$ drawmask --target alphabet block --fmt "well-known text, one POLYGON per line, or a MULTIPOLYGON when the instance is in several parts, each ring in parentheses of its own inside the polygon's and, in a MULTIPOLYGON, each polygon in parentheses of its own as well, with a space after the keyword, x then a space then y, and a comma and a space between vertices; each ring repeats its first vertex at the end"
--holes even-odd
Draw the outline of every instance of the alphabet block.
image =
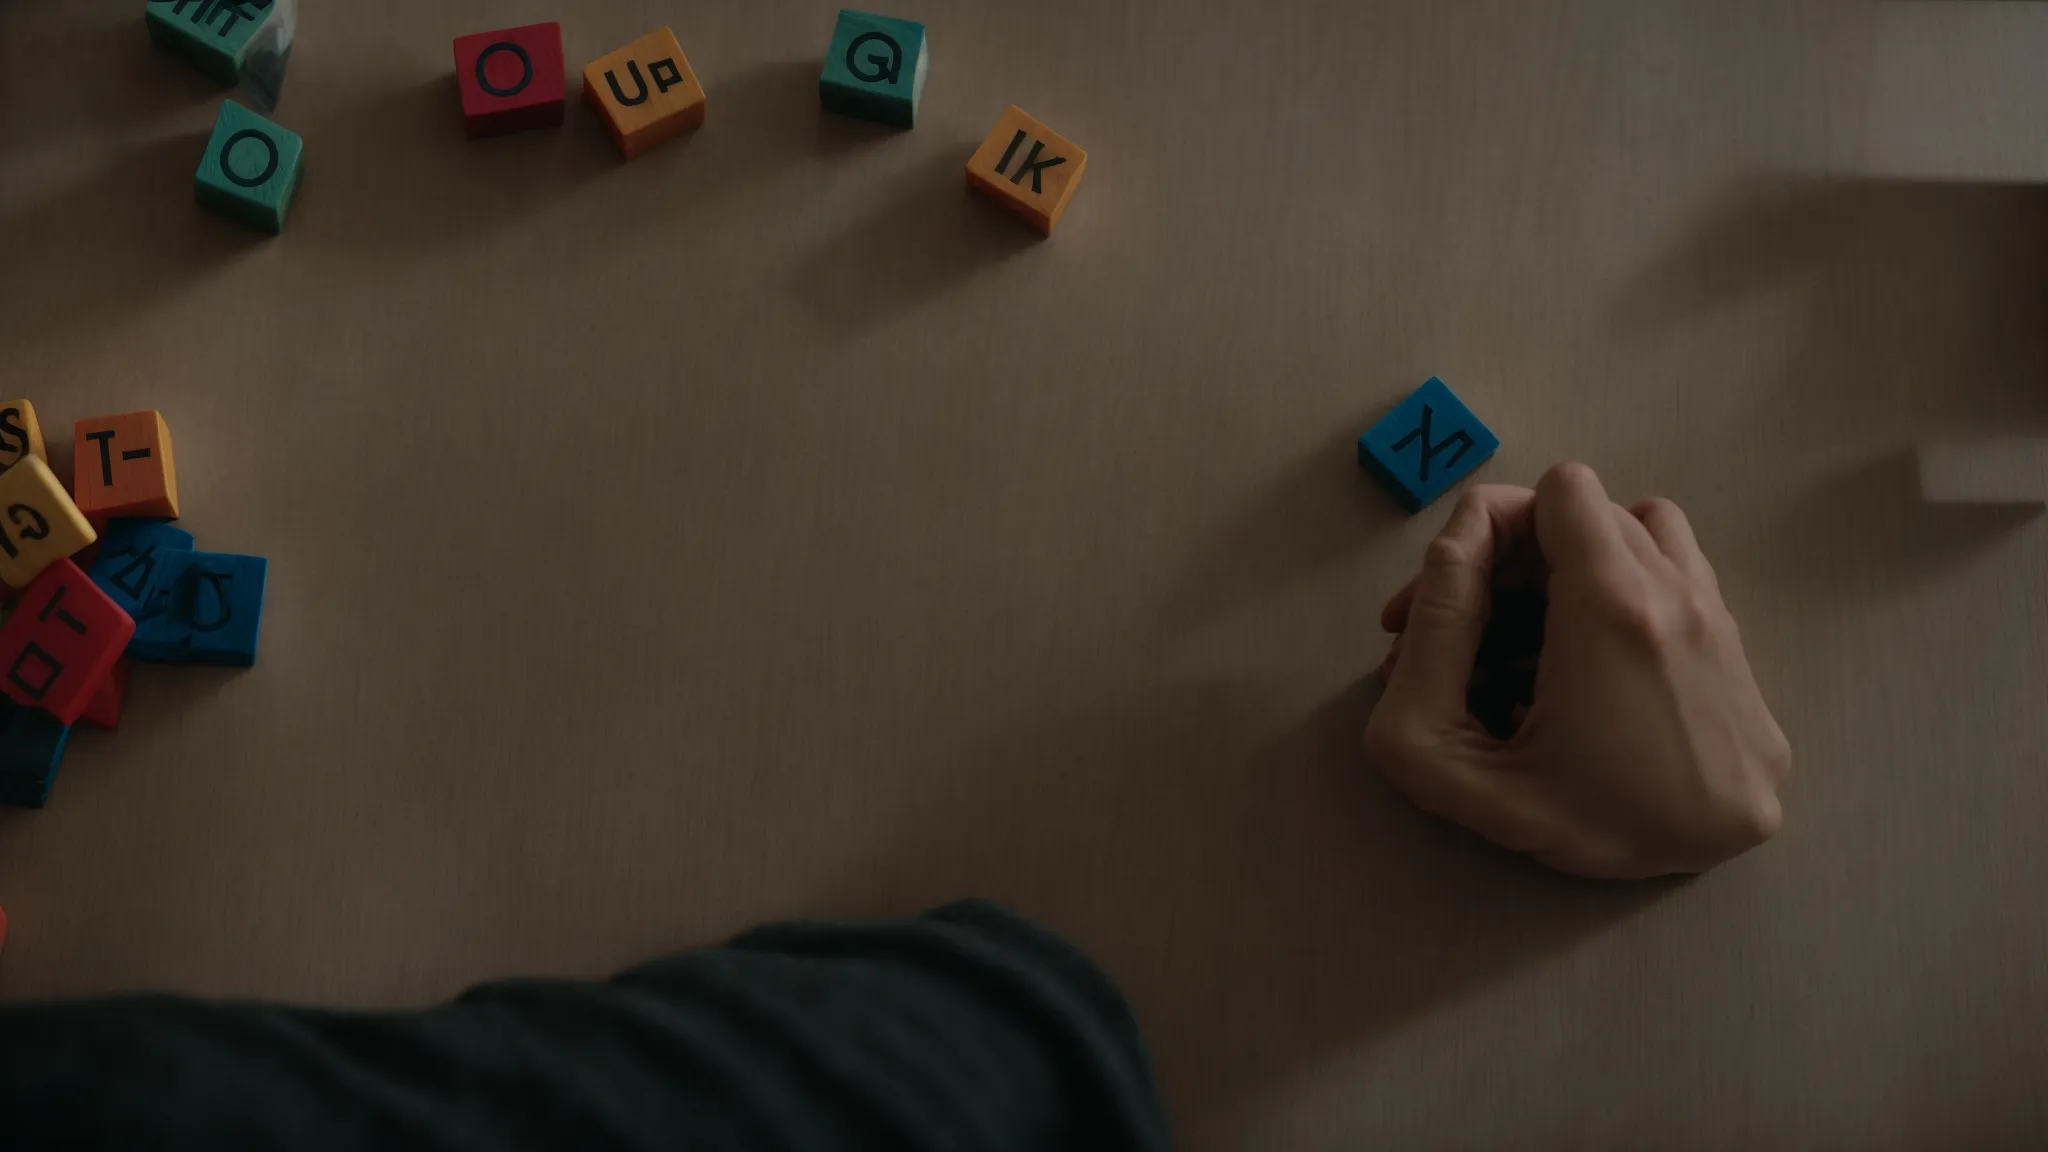
POLYGON ((42 459, 31 454, 0 475, 0 579, 13 589, 27 587, 48 567, 94 542, 98 535, 42 459))
POLYGON ((196 175, 195 192, 198 204, 262 231, 281 233, 288 208, 300 181, 304 149, 302 138, 229 99, 223 103, 196 175))
POLYGON ((101 548, 91 570, 92 579, 113 601, 132 617, 139 617, 155 578, 163 553, 193 550, 194 536, 161 520, 135 519, 116 519, 109 522, 101 536, 101 548))
POLYGON ((1499 447, 1499 439, 1438 379, 1433 377, 1362 436, 1358 444, 1359 463, 1384 484, 1409 513, 1417 513, 1492 456, 1499 447))
POLYGON ((33 455, 47 462, 48 458, 45 442, 33 405, 26 399, 0 402, 0 469, 10 467, 26 455, 33 455))
POLYGON ((926 33, 923 24, 854 10, 840 10, 834 35, 826 56, 820 82, 821 104, 826 110, 906 129, 913 128, 930 61, 926 33))
POLYGON ((237 84, 258 32, 273 20, 280 6, 273 0, 146 0, 145 18, 153 42, 177 55, 222 84, 237 84))
POLYGON ((0 698, 0 805, 41 809, 47 802, 58 771, 71 729, 40 710, 18 706, 0 698))
POLYGON ((80 717, 81 721, 106 729, 118 729, 131 669, 131 663, 124 657, 118 660, 93 693, 80 717))
POLYGON ((135 633, 136 623, 67 558, 56 561, 32 582, 0 632, 0 692, 20 705, 39 707, 67 725, 76 721, 135 633))
POLYGON ((197 663, 249 666, 256 660, 268 561, 260 557, 185 551, 162 552, 136 629, 130 655, 152 662, 197 663))
POLYGON ((599 111, 626 160, 634 159, 661 143, 703 123, 706 113, 706 96, 671 29, 663 27, 587 65, 583 75, 585 98, 599 111))
POLYGON ((1053 231, 1077 188, 1087 164, 1087 153, 1014 105, 1007 110, 967 164, 967 185, 988 195, 1049 236, 1053 231))
POLYGON ((566 105, 566 72, 560 23, 550 22, 459 37, 454 42, 455 71, 468 138, 472 139, 562 124, 566 105))
POLYGON ((74 490, 79 509, 95 522, 115 517, 177 518, 179 511, 172 443, 165 421, 156 409, 81 420, 75 423, 74 490))

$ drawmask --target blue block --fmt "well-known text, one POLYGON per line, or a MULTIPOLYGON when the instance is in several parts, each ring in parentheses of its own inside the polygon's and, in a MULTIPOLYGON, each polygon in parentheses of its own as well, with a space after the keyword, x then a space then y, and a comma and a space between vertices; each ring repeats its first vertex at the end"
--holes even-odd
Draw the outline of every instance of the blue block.
POLYGON ((137 618, 137 630, 128 650, 133 657, 152 662, 252 665, 256 658, 268 562, 260 557, 185 551, 161 553, 150 594, 137 618))
POLYGON ((924 25, 915 22, 853 10, 841 10, 820 78, 821 103, 826 110, 904 128, 913 128, 928 68, 929 56, 924 25))
POLYGON ((27 708, 0 698, 0 805, 28 808, 41 808, 46 804, 56 777, 71 729, 38 709, 27 708))
POLYGON ((1417 513, 1490 458, 1499 447, 1499 439, 1438 379, 1433 377, 1362 436, 1357 444, 1360 464, 1382 482, 1411 514, 1417 513))
POLYGON ((89 573, 95 584, 132 617, 137 617, 152 585, 163 554, 194 549, 194 536, 164 520, 136 518, 120 518, 109 521, 100 536, 100 551, 89 573))

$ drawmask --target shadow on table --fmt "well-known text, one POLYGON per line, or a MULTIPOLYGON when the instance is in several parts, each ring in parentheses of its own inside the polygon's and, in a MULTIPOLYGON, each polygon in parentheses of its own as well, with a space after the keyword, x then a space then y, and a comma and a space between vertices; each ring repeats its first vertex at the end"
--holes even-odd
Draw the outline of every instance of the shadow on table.
POLYGON ((1001 900, 1067 934, 1091 952, 1130 994, 1147 1028, 1176 1119, 1215 1146, 1230 1146, 1252 1099, 1311 1065, 1370 1046, 1380 1037, 1630 916, 1673 890, 1675 884, 1604 885, 1568 880, 1419 812, 1384 786, 1361 762, 1358 739, 1371 705, 1369 687, 1358 684, 1301 718, 1263 717, 1251 693, 1228 683, 1183 683, 1138 690, 1093 710, 1001 735, 930 796, 894 852, 865 866, 838 910, 902 913, 972 892, 1001 900))
MULTIPOLYGON (((807 310, 845 336, 888 324, 967 282, 1014 260, 1027 259, 1044 238, 999 208, 966 191, 963 168, 973 144, 964 143, 958 147, 942 148, 879 197, 880 206, 801 262, 790 287, 807 310)), ((865 134, 865 128, 821 124, 820 133, 865 134)))
POLYGON ((125 151, 115 163, 68 191, 0 219, 0 246, 9 279, 16 287, 9 307, 0 310, 0 346, 36 339, 70 339, 102 328, 113 318, 126 316, 197 281, 224 271, 236 258, 260 247, 268 238, 198 209, 193 200, 193 178, 209 132, 199 132, 156 141, 125 151), (88 243, 93 258, 80 259, 88 243))
POLYGON ((1380 405, 1337 430, 1309 454, 1291 463, 1250 503, 1228 513, 1182 581, 1166 595, 1158 630, 1163 641, 1185 637, 1258 601, 1312 581, 1399 531, 1408 517, 1392 498, 1357 466, 1357 433, 1385 414, 1388 405, 1380 405))
POLYGON ((1616 318, 1631 333, 1652 332, 1712 319, 1766 293, 1796 292, 1801 311, 1777 386, 1765 390, 1728 453, 1737 467, 1783 473, 1788 490, 1767 512, 1772 522, 1764 563, 1793 586, 1836 598, 1848 589, 1915 584, 1968 558, 2034 518, 2024 509, 1923 505, 1911 446, 1928 441, 2048 434, 2048 191, 2036 186, 1885 178, 1759 176, 1731 185, 1673 250, 1644 271, 1621 295, 1616 318))

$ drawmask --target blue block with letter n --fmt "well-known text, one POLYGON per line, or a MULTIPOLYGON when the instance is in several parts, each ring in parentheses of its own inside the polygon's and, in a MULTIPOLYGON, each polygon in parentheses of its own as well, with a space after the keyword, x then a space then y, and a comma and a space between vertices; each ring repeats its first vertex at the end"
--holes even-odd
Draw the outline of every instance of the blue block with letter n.
POLYGON ((1492 456, 1501 442, 1439 379, 1433 377, 1362 436, 1357 444, 1360 464, 1384 483, 1411 515, 1422 510, 1492 456))

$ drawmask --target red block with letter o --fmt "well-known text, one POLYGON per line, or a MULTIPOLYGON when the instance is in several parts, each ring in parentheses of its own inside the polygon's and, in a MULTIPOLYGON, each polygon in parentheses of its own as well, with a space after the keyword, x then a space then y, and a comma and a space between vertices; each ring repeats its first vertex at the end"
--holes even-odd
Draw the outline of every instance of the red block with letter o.
POLYGON ((454 40, 455 70, 468 137, 476 138, 562 124, 566 101, 566 74, 560 23, 551 22, 465 36, 454 40))

